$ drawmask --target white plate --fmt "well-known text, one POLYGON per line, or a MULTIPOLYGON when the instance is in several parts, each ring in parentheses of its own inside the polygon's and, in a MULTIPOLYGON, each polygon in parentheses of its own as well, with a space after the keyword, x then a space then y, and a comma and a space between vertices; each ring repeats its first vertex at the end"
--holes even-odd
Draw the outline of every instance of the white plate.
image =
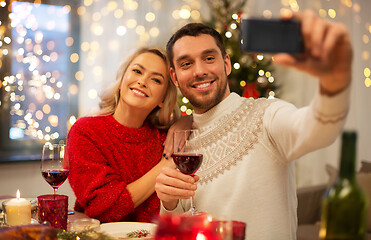
POLYGON ((130 232, 138 230, 146 230, 150 231, 151 235, 154 236, 156 225, 156 224, 151 223, 131 222, 115 222, 113 223, 104 223, 100 225, 100 227, 101 231, 106 233, 111 236, 117 239, 151 239, 151 237, 139 238, 127 238, 127 234, 130 232))

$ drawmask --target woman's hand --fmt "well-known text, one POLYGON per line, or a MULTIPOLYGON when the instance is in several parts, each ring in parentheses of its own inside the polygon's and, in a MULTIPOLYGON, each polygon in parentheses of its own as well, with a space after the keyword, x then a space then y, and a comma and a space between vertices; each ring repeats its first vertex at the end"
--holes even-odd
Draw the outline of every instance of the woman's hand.
POLYGON ((174 131, 179 130, 190 129, 192 128, 193 118, 192 116, 188 115, 187 116, 183 116, 179 119, 170 127, 168 131, 166 140, 164 142, 164 147, 163 156, 168 159, 171 154, 173 151, 173 135, 174 131))

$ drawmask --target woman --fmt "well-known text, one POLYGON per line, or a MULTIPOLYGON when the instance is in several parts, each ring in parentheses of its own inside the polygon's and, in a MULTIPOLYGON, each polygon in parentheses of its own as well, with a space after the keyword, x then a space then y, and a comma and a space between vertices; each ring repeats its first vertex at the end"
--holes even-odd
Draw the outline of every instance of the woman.
POLYGON ((69 182, 76 196, 75 210, 83 212, 90 217, 95 218, 103 222, 127 221, 150 222, 154 216, 158 214, 160 206, 159 200, 154 192, 155 179, 162 167, 173 165, 171 161, 162 156, 163 147, 162 145, 166 137, 166 130, 178 116, 176 104, 176 89, 169 77, 168 68, 168 61, 164 53, 158 49, 143 48, 138 50, 120 67, 116 77, 117 81, 112 90, 102 96, 100 105, 101 111, 99 116, 81 118, 71 127, 67 139, 67 148, 70 165, 69 182))

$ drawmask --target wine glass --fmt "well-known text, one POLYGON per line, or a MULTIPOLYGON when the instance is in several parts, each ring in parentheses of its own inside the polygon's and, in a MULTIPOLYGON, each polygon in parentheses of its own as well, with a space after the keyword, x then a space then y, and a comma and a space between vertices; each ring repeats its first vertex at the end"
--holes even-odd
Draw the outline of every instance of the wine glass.
POLYGON ((66 147, 65 144, 52 144, 48 143, 43 146, 43 149, 41 163, 41 170, 43 178, 51 185, 54 191, 54 196, 60 185, 67 179, 69 172, 68 161, 65 157, 65 151, 66 147))
MULTIPOLYGON (((197 170, 198 170, 202 163, 203 158, 203 154, 194 152, 195 147, 194 142, 195 138, 199 137, 200 134, 198 130, 193 129, 191 130, 184 130, 174 131, 174 146, 173 144, 174 149, 172 154, 173 160, 179 171, 185 174, 189 175, 194 176, 197 170)), ((193 197, 191 197, 191 204, 190 213, 193 215, 200 213, 196 210, 193 197)))

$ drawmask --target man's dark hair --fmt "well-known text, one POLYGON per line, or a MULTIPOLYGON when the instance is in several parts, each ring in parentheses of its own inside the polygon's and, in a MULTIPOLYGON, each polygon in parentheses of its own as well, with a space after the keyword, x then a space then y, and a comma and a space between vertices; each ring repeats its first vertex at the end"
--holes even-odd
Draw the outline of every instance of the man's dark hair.
POLYGON ((210 27, 200 23, 189 23, 181 28, 175 33, 172 36, 169 40, 166 46, 167 55, 170 62, 170 66, 174 68, 173 55, 173 47, 176 41, 181 38, 185 36, 191 36, 195 37, 200 35, 202 34, 206 34, 212 36, 221 52, 223 57, 225 57, 226 53, 222 37, 216 30, 210 27))

